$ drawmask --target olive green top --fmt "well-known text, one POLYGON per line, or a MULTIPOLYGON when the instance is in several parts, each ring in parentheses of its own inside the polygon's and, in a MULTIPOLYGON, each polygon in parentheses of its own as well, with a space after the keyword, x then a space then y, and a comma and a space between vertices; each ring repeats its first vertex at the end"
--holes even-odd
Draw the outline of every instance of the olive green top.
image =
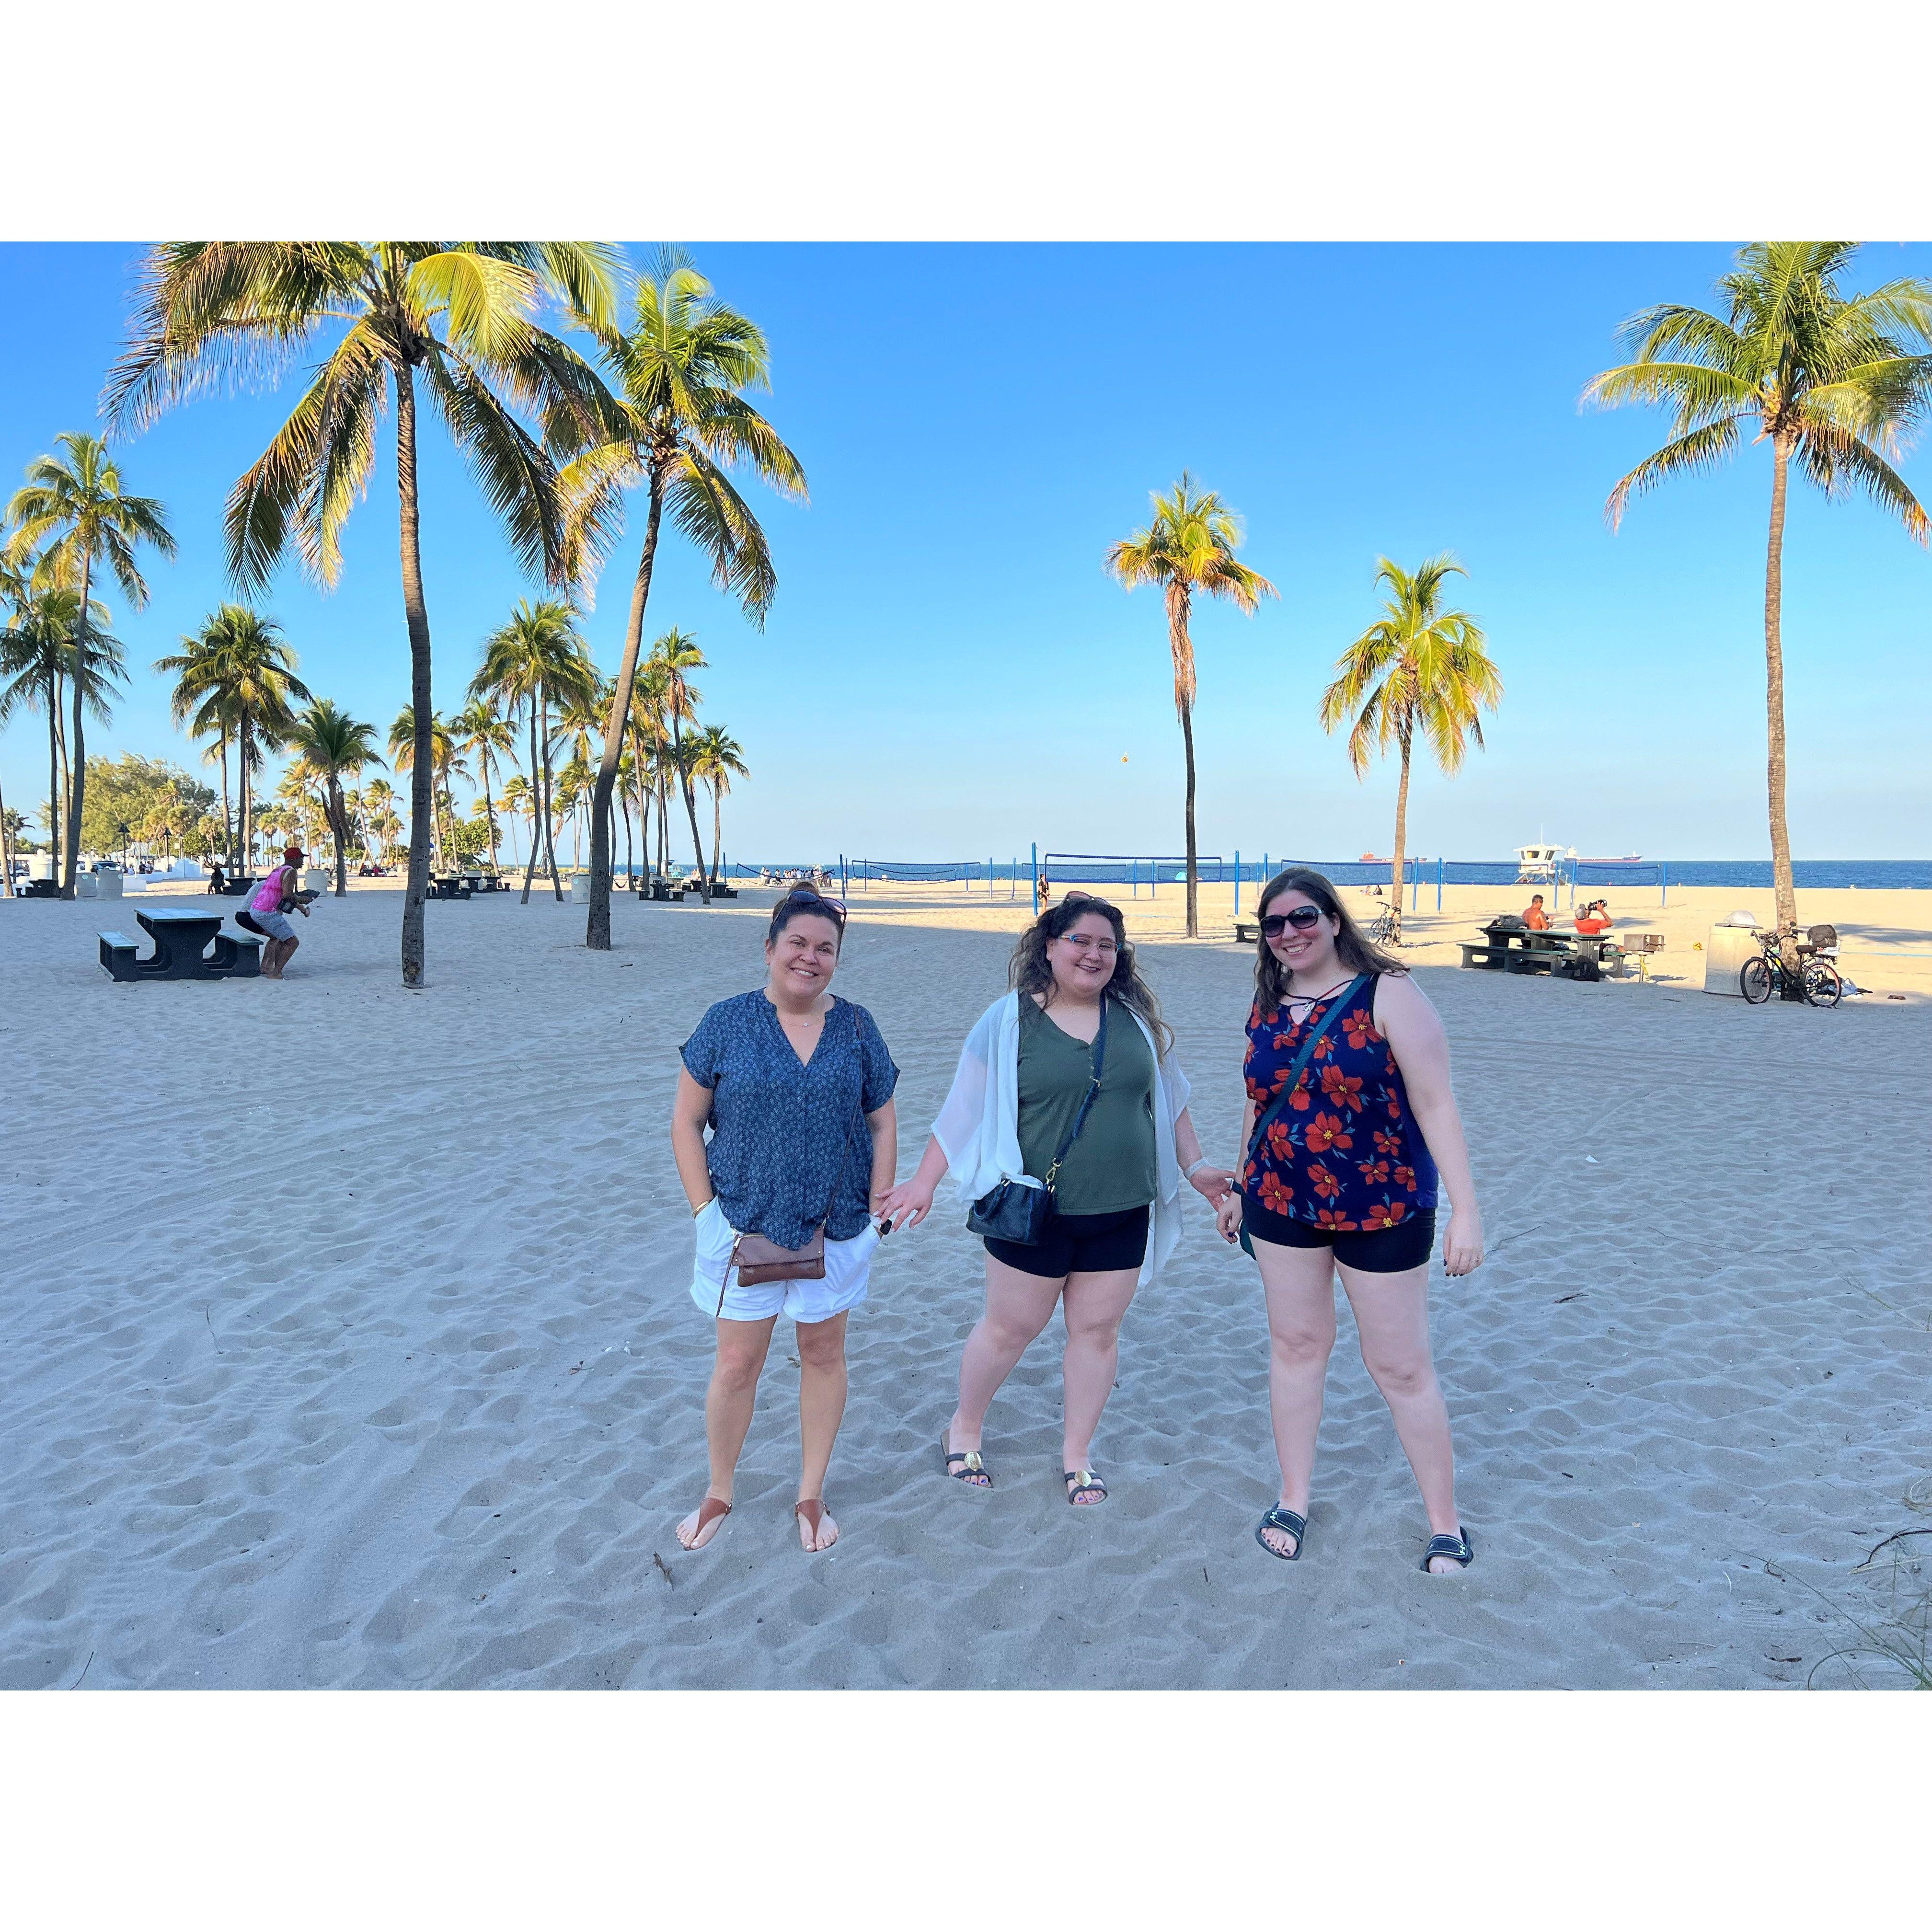
MULTIPOLYGON (((1106 1057, 1101 1084, 1079 1136, 1064 1160, 1054 1185, 1056 1209, 1060 1214, 1082 1215, 1122 1212, 1151 1203, 1156 1192, 1154 1095, 1156 1071, 1154 1054, 1130 1010, 1115 1000, 1108 1009, 1106 1057)), ((1055 1024, 1028 994, 1019 998, 1018 1138, 1027 1174, 1043 1180, 1092 1081, 1093 1049, 1055 1024)))

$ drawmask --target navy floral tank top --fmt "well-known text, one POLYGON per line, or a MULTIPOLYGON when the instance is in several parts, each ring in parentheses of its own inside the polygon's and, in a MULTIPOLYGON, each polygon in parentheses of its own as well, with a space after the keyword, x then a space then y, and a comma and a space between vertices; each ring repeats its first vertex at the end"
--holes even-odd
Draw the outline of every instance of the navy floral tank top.
MULTIPOLYGON (((1245 1193, 1269 1211, 1338 1232, 1391 1228, 1436 1207, 1437 1168, 1410 1113, 1406 1087, 1388 1042, 1373 1025, 1375 978, 1317 1042, 1286 1108, 1278 1114, 1240 1177, 1245 1193)), ((1258 1118, 1280 1093, 1311 1027, 1317 1026, 1345 988, 1316 1004, 1298 1024, 1287 1024, 1285 1011, 1263 1014, 1257 1002, 1249 1015, 1244 1078, 1258 1118)))

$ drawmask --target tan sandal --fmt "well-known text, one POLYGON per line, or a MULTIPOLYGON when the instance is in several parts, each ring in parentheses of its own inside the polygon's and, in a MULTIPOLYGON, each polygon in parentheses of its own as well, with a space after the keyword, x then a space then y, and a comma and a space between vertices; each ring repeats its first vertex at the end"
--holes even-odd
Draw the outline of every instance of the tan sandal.
MULTIPOLYGON (((825 1513, 825 1507, 822 1498, 807 1498, 794 1503, 794 1516, 805 1522, 810 1530, 813 1544, 816 1545, 825 1513)), ((805 1554, 824 1553, 814 1547, 807 1549, 805 1554)))
POLYGON ((688 1552, 694 1552, 706 1545, 699 1541, 708 1526, 731 1513, 732 1504, 707 1492, 701 1501, 693 1532, 693 1542, 684 1546, 688 1552))

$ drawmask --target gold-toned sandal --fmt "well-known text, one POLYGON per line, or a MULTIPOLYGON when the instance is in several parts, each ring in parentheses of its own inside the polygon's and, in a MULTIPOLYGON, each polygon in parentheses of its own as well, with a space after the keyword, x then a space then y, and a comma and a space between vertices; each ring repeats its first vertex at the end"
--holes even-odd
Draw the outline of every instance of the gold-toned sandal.
POLYGON ((952 1452, 948 1447, 950 1426, 942 1432, 939 1445, 942 1454, 944 1472, 950 1478, 965 1483, 968 1486, 980 1490, 990 1490, 993 1486, 993 1478, 985 1467, 980 1451, 952 1452), (963 1466, 957 1470, 952 1467, 955 1462, 963 1466))

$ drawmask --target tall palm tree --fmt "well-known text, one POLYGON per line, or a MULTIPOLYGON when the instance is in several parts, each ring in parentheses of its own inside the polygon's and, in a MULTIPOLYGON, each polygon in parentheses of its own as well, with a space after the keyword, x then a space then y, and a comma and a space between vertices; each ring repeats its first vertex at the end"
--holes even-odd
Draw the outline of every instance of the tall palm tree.
POLYGON ((0 640, 0 725, 19 711, 44 711, 49 722, 50 789, 48 803, 50 870, 58 878, 62 825, 62 760, 58 729, 64 688, 71 683, 76 704, 84 704, 98 719, 106 719, 114 681, 124 674, 120 645, 103 628, 106 613, 96 599, 86 630, 84 658, 81 655, 79 592, 71 590, 44 590, 26 594, 15 603, 10 620, 0 640))
POLYGON ((695 722, 696 708, 703 694, 688 682, 687 672, 706 667, 706 659, 695 644, 694 634, 673 628, 658 638, 653 647, 651 666, 663 674, 664 713, 668 730, 667 772, 676 777, 688 818, 702 898, 708 906, 710 893, 705 881, 705 861, 697 816, 692 777, 682 727, 695 722))
POLYGON ((1603 407, 1660 404, 1672 410, 1671 440, 1618 482, 1606 506, 1613 530, 1633 498, 1672 477, 1713 469, 1735 452, 1747 424, 1772 448, 1772 473, 1765 592, 1768 807, 1777 922, 1785 952, 1795 965, 1796 912, 1786 808, 1786 760, 1781 628, 1782 556, 1789 469, 1793 462, 1831 500, 1859 490, 1924 544, 1932 529, 1925 510, 1892 466, 1932 403, 1932 280, 1899 278, 1864 296, 1844 296, 1838 284, 1857 249, 1846 242, 1756 242, 1739 250, 1734 271, 1717 283, 1727 316, 1678 304, 1661 304, 1630 318, 1618 333, 1635 359, 1592 379, 1583 400, 1603 407))
MULTIPOLYGON (((175 555, 176 544, 159 500, 125 493, 118 467, 101 440, 88 434, 64 434, 56 440, 64 454, 43 454, 28 466, 26 485, 15 494, 4 514, 16 531, 10 545, 19 553, 39 548, 38 569, 52 582, 77 592, 76 648, 85 653, 89 643, 92 577, 97 562, 110 568, 132 610, 140 611, 148 603, 148 587, 135 561, 136 547, 146 542, 166 559, 175 555)), ((74 691, 70 746, 71 781, 62 896, 74 896, 86 782, 82 680, 74 691)))
MULTIPOLYGON (((454 734, 439 711, 431 712, 426 728, 418 732, 412 706, 404 706, 393 723, 387 738, 390 760, 398 772, 414 772, 418 748, 427 739, 430 758, 430 812, 428 820, 431 851, 448 854, 450 848, 442 836, 442 812, 448 777, 452 774, 468 776, 467 767, 460 762, 454 734)), ((412 802, 412 854, 420 842, 422 820, 414 817, 412 802)))
POLYGON ((1109 571, 1129 592, 1144 584, 1164 591, 1174 674, 1175 708, 1183 733, 1186 769, 1185 832, 1186 930, 1189 938, 1198 937, 1195 756, 1191 715, 1196 694, 1196 663, 1190 627, 1192 600, 1197 594, 1229 600, 1246 614, 1253 614, 1262 596, 1279 596, 1271 582, 1238 560, 1234 553, 1243 538, 1240 520, 1214 490, 1196 491, 1190 473, 1185 471, 1168 496, 1153 493, 1150 524, 1109 547, 1106 563, 1109 571))
POLYGON ((742 761, 742 746, 715 723, 694 734, 688 746, 692 775, 707 784, 712 794, 714 808, 714 836, 712 850, 711 877, 714 886, 718 882, 719 859, 722 849, 722 796, 730 791, 732 776, 748 776, 748 769, 742 761))
POLYGON ((396 794, 387 781, 379 778, 368 781, 361 788, 368 837, 379 842, 382 862, 388 862, 388 849, 384 828, 394 817, 393 808, 396 794))
POLYGON ((304 769, 326 786, 325 809, 335 850, 336 896, 346 896, 346 863, 350 830, 340 781, 345 775, 358 776, 371 763, 382 763, 375 748, 374 725, 352 718, 328 699, 313 700, 296 721, 288 743, 296 754, 298 769, 304 769))
POLYGON ((645 824, 644 859, 646 877, 651 876, 648 831, 651 809, 654 808, 658 831, 658 871, 664 872, 668 862, 668 824, 665 801, 666 757, 670 739, 665 708, 669 694, 669 674, 661 664, 649 662, 640 667, 634 683, 628 727, 631 740, 640 814, 645 824))
POLYGON ((1460 770, 1469 741, 1483 746, 1479 711, 1495 709, 1504 689, 1481 629, 1468 613, 1442 605, 1446 578, 1467 573, 1446 554, 1430 559, 1411 574, 1384 557, 1379 560, 1376 583, 1387 590, 1382 616, 1352 643, 1336 663, 1337 675, 1322 694, 1319 715, 1324 728, 1331 733, 1354 713, 1347 748, 1358 779, 1365 773, 1376 748, 1399 748, 1400 768, 1392 864, 1392 934, 1399 944, 1412 752, 1418 732, 1446 775, 1460 770))
POLYGON ((226 732, 231 721, 238 751, 241 808, 238 831, 243 863, 253 862, 252 776, 261 767, 262 750, 280 748, 295 726, 294 702, 310 700, 313 694, 296 673, 298 656, 286 643, 280 623, 243 604, 226 602, 208 615, 198 634, 182 638, 182 650, 155 661, 154 673, 176 678, 170 706, 177 721, 186 717, 196 736, 226 732))
POLYGON ((527 818, 534 829, 536 811, 534 795, 528 780, 520 771, 514 774, 505 785, 500 800, 510 832, 512 870, 518 862, 515 850, 514 823, 518 815, 527 818))
POLYGON ((498 839, 495 808, 492 794, 491 760, 506 757, 513 758, 514 733, 512 726, 484 698, 472 696, 452 722, 459 753, 476 754, 484 793, 484 812, 491 870, 496 870, 498 839))
POLYGON ((592 816, 591 878, 586 945, 609 950, 610 872, 609 808, 626 728, 661 525, 664 512, 708 554, 716 585, 736 595, 747 618, 761 628, 777 585, 765 532, 727 472, 746 465, 783 496, 804 500, 806 480, 800 463, 743 392, 769 388, 769 350, 760 329, 713 296, 710 285, 681 250, 665 249, 638 283, 629 329, 586 321, 614 388, 604 431, 568 464, 562 482, 586 550, 596 550, 618 527, 623 491, 640 484, 647 493, 645 530, 631 602, 624 652, 610 697, 592 816))
POLYGON ((556 599, 532 604, 520 601, 508 622, 484 640, 483 662, 467 688, 471 698, 494 698, 510 718, 528 723, 531 782, 537 788, 532 842, 521 897, 526 904, 538 861, 539 838, 547 849, 554 893, 562 896, 550 830, 550 713, 553 706, 566 704, 594 686, 596 674, 569 605, 556 599))
MULTIPOLYGON (((232 490, 226 515, 229 568, 244 585, 266 585, 293 538, 311 574, 332 586, 340 573, 340 531, 371 473, 380 417, 394 400, 403 596, 411 659, 411 710, 424 731, 412 761, 412 819, 418 828, 433 820, 430 636, 421 566, 417 452, 418 384, 461 450, 525 569, 561 585, 578 571, 550 455, 515 413, 524 409, 574 446, 597 436, 601 386, 576 352, 532 320, 547 295, 599 326, 615 319, 620 252, 607 244, 553 242, 167 242, 151 251, 128 346, 111 372, 104 400, 111 422, 145 424, 195 391, 266 372, 272 380, 324 328, 341 328, 300 402, 262 456, 232 490)), ((413 833, 400 941, 403 983, 422 985, 429 853, 413 833)))

